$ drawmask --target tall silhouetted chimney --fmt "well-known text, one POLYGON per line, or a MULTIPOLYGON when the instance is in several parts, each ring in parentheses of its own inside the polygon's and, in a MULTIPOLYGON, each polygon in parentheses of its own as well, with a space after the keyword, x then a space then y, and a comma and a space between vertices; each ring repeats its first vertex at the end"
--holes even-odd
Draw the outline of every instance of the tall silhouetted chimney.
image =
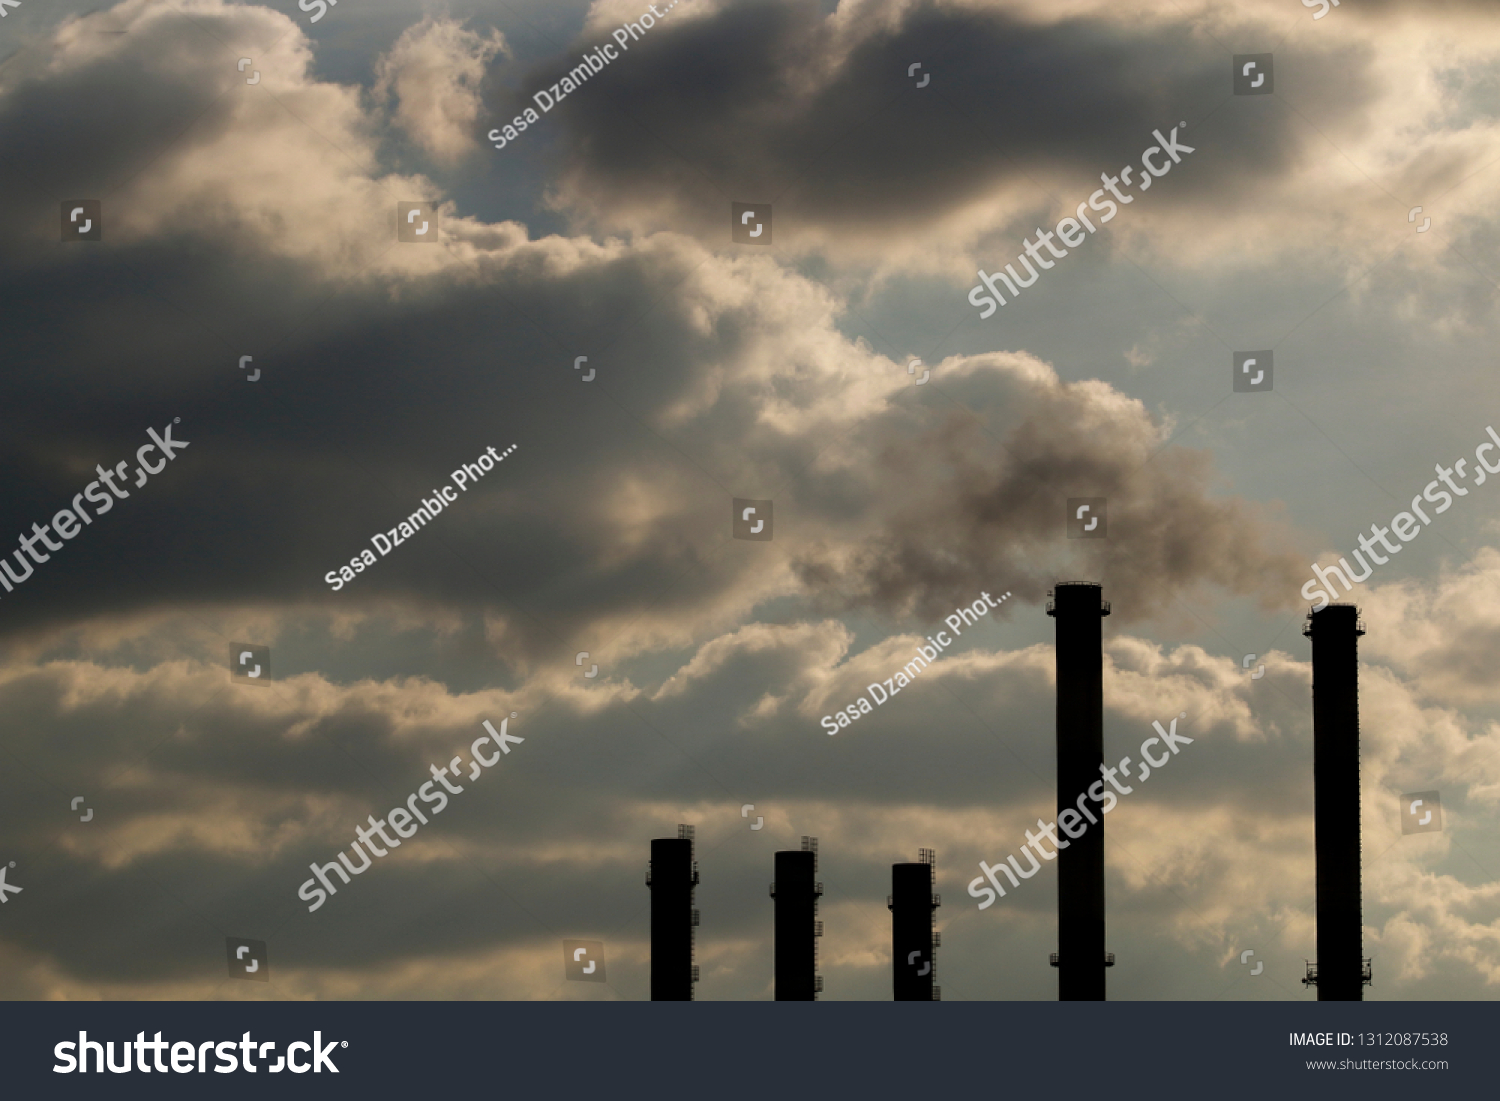
POLYGON ((651 921, 651 1000, 693 1000, 699 970, 693 962, 695 929, 699 922, 698 911, 693 908, 693 894, 699 879, 694 853, 694 828, 680 824, 678 839, 652 839, 647 884, 652 892, 651 921))
POLYGON ((801 851, 779 851, 774 854, 775 881, 770 886, 771 897, 775 900, 774 939, 775 1000, 814 1000, 822 987, 821 977, 817 975, 817 953, 816 938, 822 934, 822 923, 817 918, 818 898, 822 893, 822 885, 816 881, 817 865, 817 838, 803 837, 801 851))
MULTIPOLYGON (((1078 800, 1102 775, 1102 617, 1111 614, 1099 583, 1065 582, 1056 585, 1046 611, 1056 619, 1056 679, 1057 809, 1077 808, 1078 800)), ((1059 950, 1052 961, 1059 969, 1059 1000, 1105 1000, 1106 983, 1105 920, 1104 822, 1102 812, 1098 822, 1057 852, 1059 950)))
POLYGON ((936 910, 940 904, 940 897, 934 893, 935 854, 934 850, 920 849, 918 863, 898 863, 893 865, 892 893, 887 902, 893 916, 892 933, 894 1000, 941 1000, 936 981, 935 949, 941 941, 934 930, 936 910))
POLYGON ((1360 799, 1357 658, 1357 638, 1364 633, 1355 605, 1335 603, 1310 613, 1303 633, 1312 639, 1316 885, 1316 964, 1310 965, 1304 982, 1318 987, 1318 1000, 1362 1000, 1363 986, 1371 977, 1362 953, 1360 799))

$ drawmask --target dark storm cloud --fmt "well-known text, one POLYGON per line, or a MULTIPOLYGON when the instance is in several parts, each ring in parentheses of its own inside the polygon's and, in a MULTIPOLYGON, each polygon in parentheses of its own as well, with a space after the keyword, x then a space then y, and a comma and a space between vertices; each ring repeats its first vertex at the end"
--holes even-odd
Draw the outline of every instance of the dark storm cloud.
MULTIPOLYGON (((407 593, 503 615, 512 662, 567 662, 643 615, 668 623, 684 643, 697 617, 791 585, 775 575, 790 553, 807 588, 835 606, 924 613, 965 600, 1008 570, 1018 596, 1038 598, 1063 548, 1050 544, 1063 506, 1041 487, 1113 497, 1111 577, 1132 587, 1142 615, 1159 608, 1168 593, 1208 579, 1243 593, 1276 558, 1241 505, 1210 501, 1204 461, 1172 449, 1147 464, 1156 431, 1142 416, 1106 419, 1098 439, 1081 429, 1119 394, 1041 384, 1008 389, 997 372, 977 372, 951 394, 972 410, 995 405, 1004 391, 1020 419, 1003 461, 962 416, 915 440, 880 360, 836 333, 837 302, 823 288, 768 261, 715 258, 687 239, 665 233, 633 244, 525 236, 516 225, 482 226, 446 206, 443 247, 394 242, 395 201, 433 193, 427 180, 379 175, 372 119, 351 90, 314 81, 294 35, 274 62, 277 101, 242 86, 222 58, 189 49, 190 24, 138 4, 130 40, 34 73, 21 87, 48 100, 42 121, 88 112, 102 81, 130 81, 132 107, 78 175, 79 140, 50 147, 15 101, 0 98, 0 139, 28 151, 24 173, 8 161, 13 180, 84 189, 90 180, 127 180, 107 196, 102 244, 56 244, 57 201, 32 186, 7 216, 26 249, 0 272, 0 291, 28 369, 0 381, 5 406, 28 410, 7 441, 12 490, 0 510, 0 540, 48 520, 94 478, 94 464, 118 462, 177 415, 191 447, 163 473, 90 526, 0 605, 7 628, 164 602, 356 601, 407 593), (335 595, 323 579, 420 506, 463 463, 515 443, 520 449, 419 533, 335 595), (778 486, 807 519, 759 560, 725 552, 728 497, 769 495, 778 486), (838 531, 807 511, 867 518, 856 553, 808 548, 838 531), (908 446, 917 456, 884 491, 851 493, 848 486, 908 446), (160 131, 164 104, 197 120, 168 144, 160 131), (852 447, 837 471, 814 461, 840 439, 852 447), (156 39, 174 62, 167 77, 144 64, 156 39), (585 354, 599 381, 584 385, 573 361, 585 354), (263 376, 251 385, 236 364, 247 353, 263 376)), ((658 28, 609 79, 680 82, 690 76, 653 57, 738 58, 700 73, 711 85, 658 120, 669 131, 720 142, 699 103, 784 102, 744 132, 774 167, 831 144, 831 132, 800 132, 814 116, 851 128, 851 97, 903 96, 875 76, 910 44, 873 29, 832 38, 803 6, 782 5, 658 28), (800 58, 827 78, 796 113, 762 70, 800 58)), ((1165 108, 1170 81, 1126 80, 1094 131, 1090 104, 1121 66, 1196 72, 1194 55, 1167 35, 1140 58, 1101 25, 1046 28, 921 10, 907 22, 919 42, 984 47, 1069 73, 1069 51, 1081 51, 1080 82, 1057 80, 1059 103, 991 118, 1017 149, 1055 147, 1062 159, 1092 157, 1093 140, 1165 108)), ((197 13, 226 36, 257 36, 285 21, 261 9, 213 9, 197 13)), ((953 61, 955 80, 1028 76, 974 56, 953 61)), ((870 176, 877 153, 853 140, 849 181, 870 176)), ((620 99, 585 86, 569 101, 600 105, 620 99)))
MULTIPOLYGON (((710 17, 662 25, 546 117, 566 130, 560 201, 607 224, 643 210, 645 224, 674 226, 711 238, 722 238, 728 199, 777 202, 777 241, 793 241, 796 228, 815 226, 832 234, 887 234, 926 225, 986 195, 1019 186, 1032 200, 1062 178, 1095 188, 1099 172, 1137 161, 1153 130, 1189 122, 1183 141, 1203 150, 1172 184, 1175 201, 1224 206, 1283 173, 1299 158, 1306 133, 1290 111, 1217 110, 1230 96, 1230 58, 1219 43, 1187 23, 1139 23, 1092 15, 1039 24, 1004 10, 944 10, 940 5, 869 5, 841 20, 821 17, 811 0, 734 4, 710 17), (906 69, 917 60, 933 81, 919 90, 906 69)), ((1330 124, 1354 116, 1374 95, 1363 48, 1331 39, 1301 42, 1282 59, 1277 79, 1306 99, 1336 91, 1330 124)), ((518 101, 496 104, 497 118, 557 80, 556 63, 526 81, 518 101)), ((1247 22, 1242 36, 1258 42, 1267 30, 1247 22)))
MULTIPOLYGON (((432 193, 421 178, 377 177, 371 142, 380 122, 359 112, 357 92, 313 81, 296 34, 262 60, 276 100, 244 87, 201 27, 234 41, 288 28, 266 10, 198 5, 199 24, 134 4, 132 32, 89 51, 58 49, 66 64, 34 66, 0 101, 0 145, 23 153, 0 166, 8 195, 0 217, 16 245, 0 264, 8 349, 20 367, 0 380, 0 406, 16 411, 3 441, 9 483, 0 516, 3 545, 51 518, 96 478, 95 466, 124 460, 173 418, 190 446, 168 469, 83 530, 15 592, 1 596, 6 629, 157 603, 329 597, 324 579, 490 447, 521 449, 432 525, 344 592, 341 602, 414 588, 442 600, 523 605, 558 596, 565 607, 639 611, 647 600, 690 603, 724 583, 688 572, 699 556, 682 534, 721 534, 728 497, 658 434, 652 419, 694 387, 698 360, 755 343, 755 307, 717 303, 712 312, 738 314, 727 341, 691 331, 690 305, 672 295, 705 259, 685 242, 607 249, 556 239, 527 245, 523 230, 450 220, 448 245, 430 250, 394 242, 395 202, 432 193), (59 201, 73 196, 104 198, 104 240, 98 244, 58 245, 59 201), (613 508, 617 486, 599 471, 634 471, 661 507, 655 520, 613 508), (127 89, 119 116, 94 110, 110 85, 127 89), (591 390, 571 368, 581 354, 605 377, 591 390), (633 555, 612 553, 628 525, 633 555), (250 354, 260 382, 237 367, 250 354), (90 120, 68 132, 63 118, 90 120), (148 59, 171 57, 165 73, 148 59)), ((535 612, 518 616, 533 642, 549 635, 535 612)), ((567 611, 557 615, 553 642, 570 628, 567 611)))

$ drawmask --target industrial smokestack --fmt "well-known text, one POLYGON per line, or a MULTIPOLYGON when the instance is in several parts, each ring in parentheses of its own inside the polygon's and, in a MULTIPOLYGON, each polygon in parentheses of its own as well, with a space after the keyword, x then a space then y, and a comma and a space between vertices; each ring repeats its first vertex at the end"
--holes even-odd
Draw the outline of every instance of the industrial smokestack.
MULTIPOLYGON (((1111 614, 1099 583, 1066 582, 1057 584, 1046 611, 1056 619, 1056 688, 1057 800, 1059 812, 1074 807, 1092 784, 1100 781, 1103 762, 1102 735, 1102 617, 1111 614)), ((1059 1000, 1105 1000, 1106 984, 1105 915, 1104 821, 1101 813, 1099 820, 1057 853, 1059 952, 1051 959, 1059 972, 1059 1000)))
POLYGON ((935 854, 934 850, 920 849, 918 863, 896 863, 892 870, 892 893, 887 902, 893 916, 892 932, 894 1000, 941 1000, 939 988, 935 986, 936 974, 935 949, 939 943, 939 935, 934 932, 935 912, 940 904, 940 897, 934 893, 935 854))
POLYGON ((817 955, 816 938, 822 935, 822 923, 817 918, 818 898, 822 893, 822 885, 816 881, 817 865, 817 838, 803 837, 801 851, 779 851, 774 854, 775 881, 770 886, 771 897, 775 900, 774 941, 775 1000, 815 1000, 822 987, 821 977, 817 975, 817 955))
POLYGON ((1319 1000, 1362 1000, 1363 984, 1372 980, 1367 962, 1362 958, 1362 940, 1357 638, 1364 633, 1355 605, 1335 603, 1310 613, 1303 633, 1312 639, 1316 885, 1316 964, 1309 965, 1304 983, 1317 986, 1319 1000))
POLYGON ((693 893, 700 880, 694 854, 694 827, 680 824, 678 839, 653 839, 646 883, 652 892, 651 923, 651 1000, 693 1000, 699 969, 693 962, 695 930, 699 923, 698 911, 693 908, 693 893))

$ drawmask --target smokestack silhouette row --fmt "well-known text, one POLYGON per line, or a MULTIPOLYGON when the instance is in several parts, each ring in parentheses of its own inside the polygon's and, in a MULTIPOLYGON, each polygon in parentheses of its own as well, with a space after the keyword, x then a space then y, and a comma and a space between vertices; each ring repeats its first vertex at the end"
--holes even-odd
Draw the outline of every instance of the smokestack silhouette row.
MULTIPOLYGON (((692 1000, 700 969, 693 962, 694 930, 699 924, 699 912, 693 908, 693 892, 700 880, 693 854, 694 826, 680 825, 677 839, 653 839, 646 883, 652 892, 651 921, 651 1000, 692 1000)), ((801 849, 774 853, 775 880, 769 890, 774 901, 774 950, 775 1000, 815 1001, 824 986, 817 972, 817 940, 824 931, 816 913, 824 885, 817 881, 817 838, 803 836, 801 849)), ((935 852, 923 848, 916 863, 893 864, 893 892, 887 899, 893 914, 894 1000, 941 1000, 936 978, 935 949, 940 942, 934 926, 940 897, 932 892, 935 852)))
MULTIPOLYGON (((1361 877, 1357 639, 1364 633, 1355 605, 1334 603, 1310 613, 1303 633, 1312 639, 1314 747, 1314 797, 1318 963, 1309 963, 1304 983, 1317 987, 1319 1000, 1362 1000, 1363 986, 1372 982, 1370 962, 1362 957, 1361 877)), ((1047 613, 1056 619, 1056 731, 1058 812, 1074 808, 1103 774, 1102 618, 1111 613, 1098 582, 1061 582, 1050 592, 1047 613)), ((1058 851, 1058 951, 1050 956, 1059 978, 1059 1000, 1105 1000, 1106 970, 1115 960, 1106 950, 1104 820, 1100 820, 1058 851)), ((679 838, 652 840, 652 893, 652 1000, 692 1000, 698 970, 692 960, 698 913, 693 908, 693 891, 699 881, 690 826, 679 826, 679 838)), ((776 1000, 815 1001, 822 987, 816 942, 824 930, 818 917, 817 838, 803 837, 801 850, 774 853, 774 963, 776 1000)), ((922 848, 917 862, 893 864, 891 893, 893 990, 895 1000, 941 1000, 936 981, 936 932, 935 853, 922 848)))

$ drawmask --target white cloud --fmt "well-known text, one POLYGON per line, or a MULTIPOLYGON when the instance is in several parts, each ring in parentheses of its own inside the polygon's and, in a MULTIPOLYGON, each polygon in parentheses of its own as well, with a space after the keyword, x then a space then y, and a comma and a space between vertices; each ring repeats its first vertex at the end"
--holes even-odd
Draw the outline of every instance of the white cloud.
POLYGON ((479 147, 480 83, 490 61, 499 54, 510 54, 502 34, 494 29, 484 36, 464 28, 458 21, 430 16, 406 31, 377 63, 374 97, 383 102, 395 101, 395 121, 410 138, 443 166, 452 166, 479 147))

